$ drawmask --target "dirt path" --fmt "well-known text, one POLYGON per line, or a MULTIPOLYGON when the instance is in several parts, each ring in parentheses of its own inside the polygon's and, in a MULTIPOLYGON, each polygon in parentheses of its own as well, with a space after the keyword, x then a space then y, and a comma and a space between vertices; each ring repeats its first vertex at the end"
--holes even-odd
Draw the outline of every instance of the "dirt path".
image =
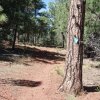
POLYGON ((0 78, 1 76, 0 83, 1 81, 0 88, 0 100, 65 100, 61 92, 60 95, 58 91, 57 90, 59 83, 60 85, 59 75, 58 77, 54 67, 55 67, 61 64, 50 64, 40 63, 35 61, 35 62, 30 63, 30 65, 29 66, 25 66, 17 64, 11 65, 9 63, 5 63, 4 65, 4 62, 0 64, 0 78))

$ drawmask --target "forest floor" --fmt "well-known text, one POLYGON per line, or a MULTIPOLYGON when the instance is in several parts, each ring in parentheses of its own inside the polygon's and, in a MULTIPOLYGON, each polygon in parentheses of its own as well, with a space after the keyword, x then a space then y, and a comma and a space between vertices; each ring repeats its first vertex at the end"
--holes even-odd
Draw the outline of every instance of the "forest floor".
POLYGON ((15 49, 15 51, 10 50, 12 49, 1 49, 0 52, 0 100, 100 100, 100 61, 93 61, 89 59, 84 59, 83 74, 83 83, 85 87, 85 91, 87 91, 87 92, 82 94, 76 98, 75 98, 72 96, 68 96, 62 92, 60 92, 57 90, 59 86, 62 81, 64 72, 63 70, 64 64, 65 50, 56 48, 37 47, 21 46, 16 46, 19 47, 15 49))

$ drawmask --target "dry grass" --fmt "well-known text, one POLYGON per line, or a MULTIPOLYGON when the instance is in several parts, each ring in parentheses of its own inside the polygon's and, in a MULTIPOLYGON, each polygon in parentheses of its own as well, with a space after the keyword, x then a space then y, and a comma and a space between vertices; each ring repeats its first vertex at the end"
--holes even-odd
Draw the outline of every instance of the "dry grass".
POLYGON ((94 61, 90 59, 84 59, 83 64, 83 68, 90 68, 88 67, 100 68, 100 61, 94 61))

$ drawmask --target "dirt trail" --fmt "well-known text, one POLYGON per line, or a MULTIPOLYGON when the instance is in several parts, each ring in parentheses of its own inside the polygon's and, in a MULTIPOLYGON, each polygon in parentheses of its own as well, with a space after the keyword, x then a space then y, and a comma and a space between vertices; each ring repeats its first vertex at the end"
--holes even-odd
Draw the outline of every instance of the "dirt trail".
POLYGON ((6 97, 9 100, 64 100, 62 93, 60 95, 58 91, 57 92, 57 87, 58 87, 60 83, 59 76, 56 75, 55 68, 53 68, 59 64, 48 64, 40 63, 35 61, 35 62, 30 63, 30 66, 16 65, 15 64, 10 66, 9 63, 7 67, 7 64, 0 66, 0 74, 1 80, 0 78, 1 86, 0 91, 1 97, 0 95, 0 100, 6 100, 6 97), (20 81, 19 80, 22 81, 24 82, 21 84, 20 83, 18 84, 13 84, 12 81, 17 81, 15 80, 20 81), (28 85, 30 86, 25 85, 24 80, 28 80, 26 81, 28 84, 32 84, 32 86, 28 85), (37 86, 33 86, 35 85, 34 82, 38 83, 38 85, 37 86), (58 80, 59 82, 59 83, 57 82, 58 80))

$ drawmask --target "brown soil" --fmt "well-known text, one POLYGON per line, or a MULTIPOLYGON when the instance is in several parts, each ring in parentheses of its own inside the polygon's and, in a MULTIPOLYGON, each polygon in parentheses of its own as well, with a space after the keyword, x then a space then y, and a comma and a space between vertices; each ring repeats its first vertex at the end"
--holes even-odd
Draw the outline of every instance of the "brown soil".
MULTIPOLYGON (((16 57, 11 59, 12 56, 10 56, 10 57, 2 55, 6 58, 1 58, 2 61, 0 61, 0 100, 75 100, 73 99, 68 99, 68 98, 64 93, 60 92, 57 90, 61 82, 62 78, 63 69, 64 63, 64 57, 65 51, 61 49, 47 48, 38 47, 34 47, 33 46, 34 50, 30 52, 34 52, 33 55, 31 54, 20 57, 17 52, 16 55, 18 56, 16 57)), ((100 100, 100 92, 98 92, 96 91, 97 87, 96 86, 100 85, 100 69, 98 68, 85 67, 83 73, 84 71, 84 77, 83 75, 85 82, 84 80, 85 89, 88 91, 87 94, 83 94, 75 99, 76 100, 100 100)), ((2 54, 4 54, 4 52, 2 49, 2 54)), ((11 54, 13 53, 9 53, 9 55, 13 55, 11 54)), ((15 53, 16 52, 13 52, 14 55, 15 53)), ((6 50, 10 51, 9 49, 6 50)), ((28 54, 27 52, 24 53, 28 54)))

